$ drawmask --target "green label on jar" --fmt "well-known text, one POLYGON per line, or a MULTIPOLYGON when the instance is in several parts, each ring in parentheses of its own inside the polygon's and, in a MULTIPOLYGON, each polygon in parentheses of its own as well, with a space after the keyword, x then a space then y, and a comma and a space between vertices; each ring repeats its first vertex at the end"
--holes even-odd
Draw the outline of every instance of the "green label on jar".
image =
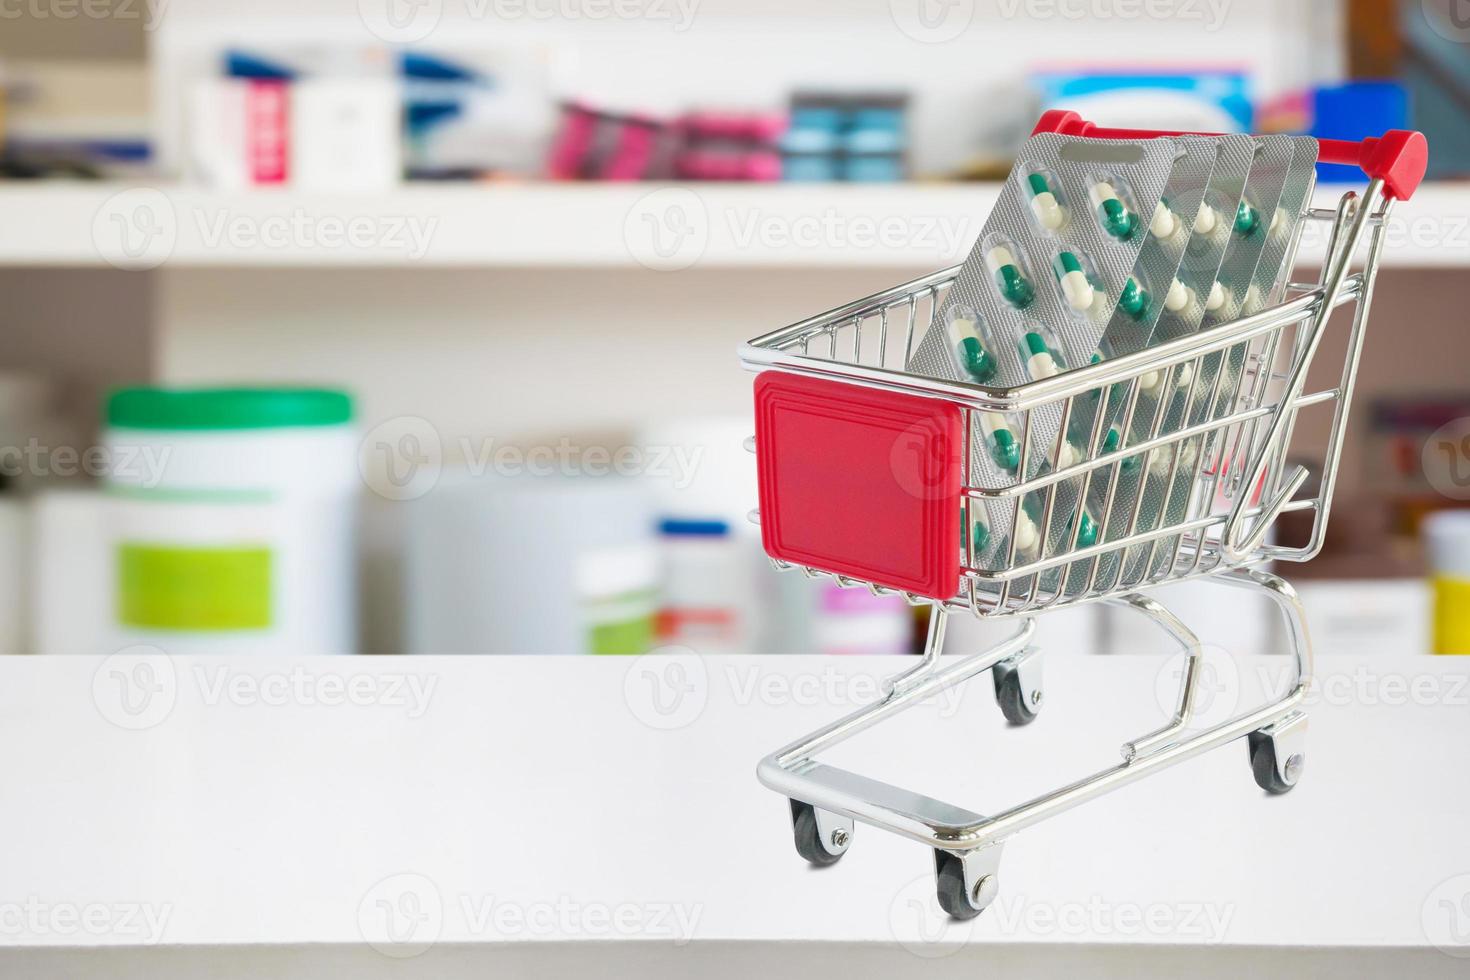
POLYGON ((117 553, 118 588, 117 613, 120 624, 137 628, 204 632, 265 629, 271 626, 271 551, 263 547, 185 547, 138 544, 122 544, 117 553))

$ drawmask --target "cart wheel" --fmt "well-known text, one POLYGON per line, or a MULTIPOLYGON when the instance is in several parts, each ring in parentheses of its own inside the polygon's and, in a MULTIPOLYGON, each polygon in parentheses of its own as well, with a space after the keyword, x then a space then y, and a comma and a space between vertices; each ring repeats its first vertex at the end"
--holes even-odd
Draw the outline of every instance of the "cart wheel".
POLYGON ((1040 688, 1036 689, 1029 697, 1022 686, 1019 672, 1014 664, 1002 663, 992 668, 996 697, 1002 712, 1008 723, 1014 726, 1024 726, 1034 720, 1040 709, 1040 688))
POLYGON ((992 900, 997 885, 993 875, 982 878, 975 890, 981 894, 972 896, 965 882, 963 862, 959 855, 945 850, 935 849, 935 854, 938 901, 944 912, 954 919, 967 920, 977 917, 992 900))
POLYGON ((1271 735, 1257 730, 1248 736, 1250 761, 1254 778, 1258 785, 1268 793, 1275 795, 1283 794, 1291 790, 1299 780, 1305 760, 1304 753, 1298 752, 1287 759, 1284 768, 1287 774, 1284 779, 1277 765, 1277 744, 1271 735))
POLYGON ((803 859, 815 866, 821 867, 836 863, 845 853, 851 838, 851 830, 840 827, 825 831, 818 818, 818 811, 810 804, 793 799, 790 800, 796 849, 803 859))

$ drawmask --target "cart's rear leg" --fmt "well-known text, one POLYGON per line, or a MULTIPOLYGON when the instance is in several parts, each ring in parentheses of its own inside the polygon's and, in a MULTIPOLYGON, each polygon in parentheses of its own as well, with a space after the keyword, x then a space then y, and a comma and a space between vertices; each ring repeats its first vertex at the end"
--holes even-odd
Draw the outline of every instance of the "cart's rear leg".
POLYGON ((849 818, 820 809, 799 800, 791 799, 790 803, 796 849, 805 860, 818 867, 834 864, 845 854, 855 829, 853 821, 849 818))
POLYGON ((1001 854, 1001 845, 997 844, 973 850, 958 852, 935 848, 935 860, 937 892, 940 907, 951 917, 962 920, 975 918, 994 900, 999 888, 998 871, 1001 854))
POLYGON ((1248 737, 1250 762, 1255 780, 1262 789, 1274 795, 1284 794, 1292 789, 1300 779, 1305 763, 1305 740, 1307 728, 1306 714, 1296 712, 1281 721, 1251 733, 1248 737))
POLYGON ((1034 647, 1030 647, 1015 656, 998 663, 991 669, 997 701, 1007 721, 1014 726, 1024 726, 1034 720, 1041 707, 1043 698, 1041 657, 1040 650, 1034 647))

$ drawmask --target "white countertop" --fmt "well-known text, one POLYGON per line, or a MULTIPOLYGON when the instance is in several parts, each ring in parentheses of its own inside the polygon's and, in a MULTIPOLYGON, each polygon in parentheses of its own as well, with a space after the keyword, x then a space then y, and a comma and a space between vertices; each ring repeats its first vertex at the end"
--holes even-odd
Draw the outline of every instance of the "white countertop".
MULTIPOLYGON (((0 658, 0 976, 471 976, 561 973, 593 976, 964 975, 999 966, 1007 975, 1325 975, 1467 976, 1470 965, 1470 659, 1320 657, 1304 781, 1288 796, 1268 799, 1251 780, 1244 742, 1219 749, 1028 829, 1006 843, 997 902, 974 922, 946 924, 934 901, 932 859, 923 846, 862 825, 839 865, 812 871, 794 853, 786 804, 754 779, 760 756, 872 698, 878 679, 910 662, 895 658, 713 658, 695 665, 681 659, 421 658, 146 660, 115 658, 0 658)), ((831 751, 831 761, 986 814, 1116 762, 1119 743, 1160 723, 1171 676, 1160 658, 1052 656, 1047 665, 1047 705, 1031 727, 1007 730, 984 676, 946 700, 925 704, 831 751)), ((1205 719, 1286 676, 1284 659, 1252 659, 1207 676, 1217 696, 1205 719)))

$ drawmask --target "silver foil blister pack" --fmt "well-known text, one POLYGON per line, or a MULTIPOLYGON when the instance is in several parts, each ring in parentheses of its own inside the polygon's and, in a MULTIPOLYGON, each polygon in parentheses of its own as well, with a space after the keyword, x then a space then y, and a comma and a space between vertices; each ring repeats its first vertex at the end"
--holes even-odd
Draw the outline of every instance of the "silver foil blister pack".
MULTIPOLYGON (((1110 542, 1148 528, 1159 517, 1170 484, 1169 473, 1189 452, 1176 445, 1141 455, 1128 455, 1127 446, 1155 438, 1180 424, 1196 379, 1191 361, 1167 369, 1148 373, 1140 379, 1132 412, 1120 420, 1125 443, 1122 466, 1112 500, 1094 499, 1089 505, 1108 511, 1104 526, 1104 540, 1110 542)), ((1197 332, 1203 323, 1210 291, 1221 270, 1231 239, 1232 220, 1243 197, 1258 149, 1257 140, 1244 134, 1209 138, 1184 138, 1188 141, 1207 143, 1217 148, 1216 162, 1197 210, 1176 276, 1177 287, 1186 291, 1189 301, 1178 308, 1162 310, 1150 343, 1158 344, 1197 332)), ((1101 556, 1099 574, 1103 581, 1135 581, 1148 548, 1134 548, 1123 556, 1129 567, 1119 574, 1117 552, 1101 556)))
MULTIPOLYGON (((1300 216, 1300 204, 1288 213, 1279 206, 1296 157, 1294 138, 1286 136, 1261 136, 1242 194, 1230 222, 1229 242, 1205 303, 1205 315, 1199 329, 1205 331, 1243 316, 1249 294, 1271 289, 1279 270, 1262 271, 1262 260, 1270 244, 1291 239, 1300 216), (1265 287, 1257 283, 1264 274, 1265 287)), ((1192 512, 1209 508, 1215 484, 1212 474, 1229 448, 1222 444, 1223 432, 1208 437, 1195 437, 1151 453, 1141 504, 1139 529, 1146 531, 1183 522, 1192 512)), ((1214 421, 1228 415, 1240 399, 1248 341, 1202 358, 1188 384, 1174 394, 1162 428, 1165 433, 1214 421)), ((1174 536, 1129 550, 1124 580, 1159 575, 1174 563, 1181 538, 1174 536)), ((1285 249, 1274 254, 1278 266, 1285 249)))
MULTIPOLYGON (((1047 133, 1034 136, 1025 145, 976 244, 938 310, 935 321, 906 367, 914 374, 1008 388, 1090 362, 1116 308, 1124 302, 1153 215, 1179 152, 1174 139, 1124 140, 1083 139, 1047 133)), ((997 489, 1043 472, 1068 451, 1059 405, 1031 411, 1027 425, 1002 413, 976 413, 971 462, 972 482, 997 489)), ((1011 502, 987 502, 985 514, 970 514, 967 542, 977 568, 999 568, 1009 564, 1013 552, 1026 561, 1038 556, 1042 515, 1039 501, 1026 500, 1013 538, 1011 502)), ((1071 545, 1067 534, 1048 535, 1049 554, 1071 545)), ((1063 520, 1076 510, 1074 502, 1058 500, 1052 512, 1063 520)))

